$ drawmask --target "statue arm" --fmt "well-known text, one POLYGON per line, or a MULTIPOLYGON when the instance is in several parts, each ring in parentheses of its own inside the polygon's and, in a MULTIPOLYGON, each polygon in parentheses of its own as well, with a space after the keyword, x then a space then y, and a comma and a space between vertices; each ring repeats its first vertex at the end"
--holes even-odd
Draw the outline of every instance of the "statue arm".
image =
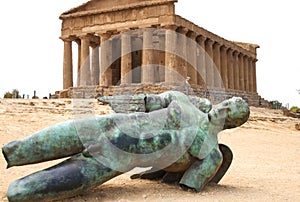
POLYGON ((172 101, 180 99, 187 99, 187 96, 182 93, 173 91, 167 91, 167 92, 159 94, 145 94, 127 95, 105 96, 100 97, 96 100, 105 104, 109 104, 116 113, 122 113, 143 112, 149 112, 165 108, 167 108, 172 101))
POLYGON ((181 100, 184 102, 191 102, 195 106, 202 112, 207 113, 211 110, 212 106, 209 100, 204 98, 200 98, 195 96, 187 96, 183 93, 172 91, 168 91, 160 94, 146 94, 126 95, 106 96, 98 97, 98 101, 105 104, 109 104, 116 113, 121 113, 144 112, 149 112, 165 108, 167 108, 171 102, 177 100, 181 100))
POLYGON ((126 95, 106 96, 102 96, 96 99, 100 102, 104 104, 108 104, 116 113, 129 113, 140 112, 144 112, 146 111, 145 106, 145 99, 146 95, 144 94, 138 94, 134 95, 126 95))
POLYGON ((145 96, 145 108, 147 112, 158 110, 163 108, 167 108, 172 101, 178 101, 180 100, 184 102, 188 102, 188 101, 201 111, 205 113, 207 113, 212 109, 212 105, 210 101, 207 99, 194 96, 186 96, 185 94, 178 92, 171 91, 167 91, 167 92, 156 95, 154 94, 150 94, 145 96))

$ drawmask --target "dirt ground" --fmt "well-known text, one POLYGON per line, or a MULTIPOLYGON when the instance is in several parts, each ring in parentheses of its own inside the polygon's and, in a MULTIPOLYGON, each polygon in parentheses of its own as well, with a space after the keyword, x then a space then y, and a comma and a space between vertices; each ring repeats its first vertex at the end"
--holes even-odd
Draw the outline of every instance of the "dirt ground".
MULTIPOLYGON (((251 107, 251 116, 248 122, 239 128, 223 131, 219 137, 219 142, 224 143, 230 147, 234 154, 232 165, 220 183, 216 185, 209 185, 200 193, 182 191, 178 186, 163 184, 157 181, 133 180, 129 178, 130 174, 124 174, 82 195, 66 200, 74 202, 89 201, 117 201, 121 202, 134 201, 219 201, 300 201, 300 131, 295 130, 295 125, 299 120, 283 116, 281 110, 275 110, 256 108, 251 107)), ((76 101, 68 100, 2 100, 0 102, 0 143, 1 147, 13 140, 25 137, 38 130, 56 123, 74 118, 74 108, 77 114, 82 114, 87 111, 91 113, 102 114, 110 111, 108 107, 100 105, 93 101, 89 101, 90 108, 76 101)), ((7 201, 6 192, 9 185, 12 181, 57 163, 57 161, 6 169, 6 163, 2 155, 0 155, 0 201, 7 201)))

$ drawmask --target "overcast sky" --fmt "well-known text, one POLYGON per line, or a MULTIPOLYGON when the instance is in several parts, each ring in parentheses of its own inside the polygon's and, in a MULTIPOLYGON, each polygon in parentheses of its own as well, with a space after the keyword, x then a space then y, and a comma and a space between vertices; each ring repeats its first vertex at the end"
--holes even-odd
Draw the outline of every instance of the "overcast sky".
MULTIPOLYGON (((176 6, 177 14, 214 33, 229 40, 259 44, 257 68, 258 92, 261 96, 269 100, 278 100, 284 104, 296 105, 300 106, 300 96, 296 90, 300 88, 300 33, 299 24, 300 14, 297 0, 275 0, 271 1, 263 0, 253 0, 249 1, 233 0, 179 0, 176 6)), ((37 90, 38 96, 43 97, 62 89, 63 42, 59 38, 60 34, 61 22, 58 18, 62 12, 86 2, 86 0, 16 0, 14 1, 1 1, 0 6, 0 20, 1 24, 0 37, 1 41, 0 50, 0 98, 6 92, 15 88, 19 89, 20 93, 32 96, 34 90, 37 90)))

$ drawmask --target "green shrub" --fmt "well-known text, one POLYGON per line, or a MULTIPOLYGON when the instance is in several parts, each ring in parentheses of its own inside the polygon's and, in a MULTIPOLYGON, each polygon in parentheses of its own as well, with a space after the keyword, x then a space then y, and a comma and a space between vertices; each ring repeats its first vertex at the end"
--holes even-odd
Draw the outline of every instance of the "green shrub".
POLYGON ((12 98, 13 96, 14 95, 10 92, 7 92, 4 94, 4 98, 12 98))
POLYGON ((15 89, 13 89, 12 92, 7 92, 4 94, 4 98, 21 98, 20 93, 19 95, 19 90, 15 89))
POLYGON ((292 106, 294 107, 291 107, 290 112, 299 113, 300 113, 300 108, 296 106, 292 106))

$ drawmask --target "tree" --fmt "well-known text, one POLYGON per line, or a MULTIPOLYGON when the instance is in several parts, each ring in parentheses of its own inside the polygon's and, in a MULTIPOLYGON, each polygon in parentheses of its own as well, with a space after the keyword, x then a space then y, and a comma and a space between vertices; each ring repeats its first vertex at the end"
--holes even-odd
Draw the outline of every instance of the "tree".
POLYGON ((12 92, 7 92, 4 94, 4 98, 21 98, 20 93, 19 95, 19 90, 15 89, 13 89, 12 92))
POLYGON ((21 98, 21 96, 19 94, 19 90, 15 89, 13 89, 12 92, 13 98, 21 98))

